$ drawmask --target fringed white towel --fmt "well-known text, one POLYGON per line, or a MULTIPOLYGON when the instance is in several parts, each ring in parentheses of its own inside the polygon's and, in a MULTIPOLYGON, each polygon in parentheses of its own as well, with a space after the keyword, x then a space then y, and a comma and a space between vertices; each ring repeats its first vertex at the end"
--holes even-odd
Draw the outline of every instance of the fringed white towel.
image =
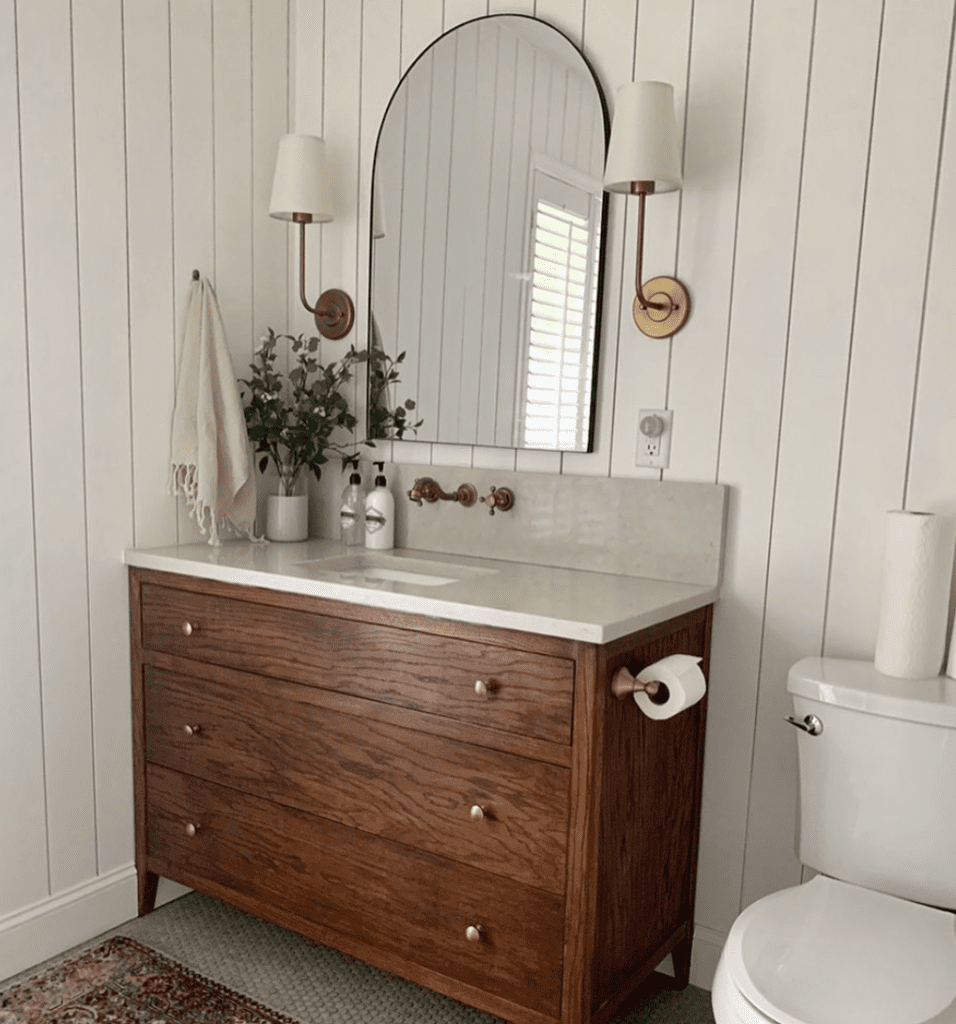
POLYGON ((213 288, 206 278, 194 278, 190 285, 182 327, 176 396, 172 427, 170 490, 186 499, 187 508, 212 545, 220 545, 220 531, 228 524, 239 534, 255 540, 256 491, 243 412, 233 366, 226 342, 224 327, 213 288))

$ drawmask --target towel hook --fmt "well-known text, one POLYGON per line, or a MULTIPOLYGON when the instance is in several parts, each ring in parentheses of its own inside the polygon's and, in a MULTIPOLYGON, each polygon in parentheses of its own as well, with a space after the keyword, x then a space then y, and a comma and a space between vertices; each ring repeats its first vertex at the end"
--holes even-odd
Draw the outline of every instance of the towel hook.
POLYGON ((200 279, 200 273, 198 269, 194 269, 192 272, 192 280, 197 281, 200 279))

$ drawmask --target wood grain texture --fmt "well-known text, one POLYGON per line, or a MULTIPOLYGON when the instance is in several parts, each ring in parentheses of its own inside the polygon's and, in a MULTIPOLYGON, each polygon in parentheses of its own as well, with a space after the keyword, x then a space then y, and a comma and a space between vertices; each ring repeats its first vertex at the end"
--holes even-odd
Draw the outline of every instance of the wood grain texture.
POLYGON ((621 663, 635 669, 677 650, 709 658, 709 607, 605 645, 564 641, 562 658, 510 649, 505 640, 525 635, 429 620, 438 630, 482 637, 485 657, 521 656, 513 677, 540 701, 549 690, 565 699, 570 745, 471 722, 471 707, 420 702, 404 660, 418 664, 456 644, 469 652, 479 642, 427 632, 423 621, 404 631, 396 614, 385 625, 348 619, 369 611, 324 600, 276 594, 132 568, 131 577, 137 814, 141 911, 150 909, 159 873, 519 1024, 603 1024, 666 955, 674 951, 679 983, 686 983, 692 934, 705 702, 668 723, 647 721, 632 702, 610 696, 609 677, 621 663), (375 696, 354 691, 348 666, 357 645, 384 689, 375 696), (380 631, 401 635, 407 658, 396 660, 389 647, 367 642, 380 631), (460 938, 468 922, 486 929, 477 945, 460 938), (201 612, 188 639, 180 630, 183 611, 201 612), (347 629, 359 629, 362 641, 330 644, 347 629), (475 802, 489 810, 488 818, 474 823, 468 813, 475 802), (539 666, 551 663, 565 667, 551 676, 539 666))
MULTIPOLYGON (((595 941, 592 1010, 602 1018, 653 969, 654 955, 679 933, 682 939, 692 927, 706 699, 673 718, 659 721, 647 718, 632 699, 607 699, 604 706, 603 765, 599 787, 601 807, 596 916, 601 923, 595 941)), ((634 673, 675 651, 708 657, 709 617, 704 609, 657 633, 633 638, 627 647, 607 645, 601 660, 601 676, 608 680, 622 664, 634 673)))
POLYGON ((256 896, 265 911, 276 906, 374 943, 379 948, 540 1011, 556 1014, 560 1003, 563 908, 560 900, 531 888, 392 843, 248 795, 151 765, 147 775, 150 794, 150 867, 175 879, 180 867, 256 896), (483 928, 482 941, 469 943, 464 932, 472 924, 483 928), (196 825, 195 837, 186 835, 187 822, 196 825))
POLYGON ((265 606, 247 601, 211 598, 195 592, 171 591, 146 585, 143 595, 144 643, 147 648, 315 685, 557 742, 570 742, 570 712, 573 669, 571 663, 496 647, 265 606), (475 686, 480 679, 490 688, 486 699, 475 693, 475 686), (193 635, 183 635, 184 622, 189 622, 193 635))
POLYGON ((416 730, 378 722, 362 714, 345 714, 278 695, 265 679, 252 686, 236 674, 223 684, 146 669, 146 748, 149 761, 288 805, 352 827, 560 894, 564 892, 569 772, 565 769, 430 735, 426 718, 416 730), (469 813, 476 804, 484 810, 485 818, 474 822, 469 813), (185 726, 199 731, 187 735, 185 726))

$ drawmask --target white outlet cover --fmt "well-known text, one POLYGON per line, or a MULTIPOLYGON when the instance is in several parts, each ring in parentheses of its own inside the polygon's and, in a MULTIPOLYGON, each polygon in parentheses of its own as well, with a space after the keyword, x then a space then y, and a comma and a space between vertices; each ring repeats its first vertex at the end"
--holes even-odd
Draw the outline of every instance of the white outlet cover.
POLYGON ((666 469, 669 465, 673 419, 673 411, 661 409, 640 409, 638 415, 638 428, 635 461, 635 466, 660 469, 666 469), (658 417, 663 424, 663 430, 657 437, 651 437, 643 433, 640 426, 647 417, 658 417))

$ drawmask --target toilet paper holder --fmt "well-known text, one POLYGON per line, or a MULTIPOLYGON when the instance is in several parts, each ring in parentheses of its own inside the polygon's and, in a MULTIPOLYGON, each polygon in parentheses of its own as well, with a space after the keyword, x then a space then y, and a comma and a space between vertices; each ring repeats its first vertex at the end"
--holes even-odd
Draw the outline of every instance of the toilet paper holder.
POLYGON ((624 665, 617 669, 612 678, 611 687, 613 695, 619 699, 627 698, 638 692, 645 692, 654 704, 663 704, 669 699, 669 689, 663 682, 654 680, 648 681, 639 681, 624 665))

